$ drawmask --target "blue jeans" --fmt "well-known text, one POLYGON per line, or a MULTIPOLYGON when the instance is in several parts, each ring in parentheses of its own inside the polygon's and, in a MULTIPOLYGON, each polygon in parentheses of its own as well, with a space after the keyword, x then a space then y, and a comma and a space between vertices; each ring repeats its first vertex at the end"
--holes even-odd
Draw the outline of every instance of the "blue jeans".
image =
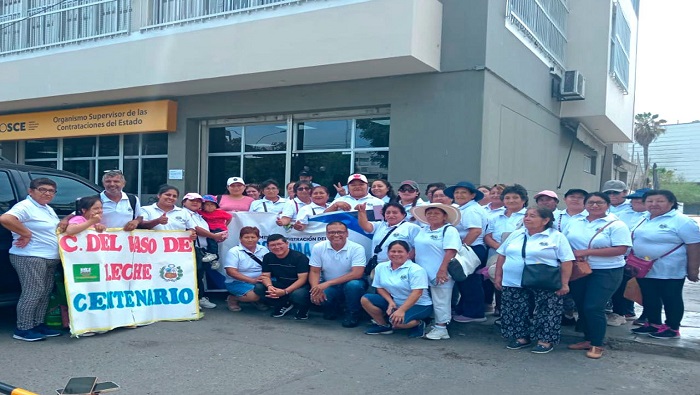
MULTIPOLYGON (((415 304, 405 312, 404 321, 404 325, 414 320, 425 320, 430 317, 433 311, 432 305, 423 306, 415 304)), ((387 301, 380 294, 365 294, 364 297, 381 310, 385 316, 386 315, 386 311, 389 305, 387 301)))
POLYGON ((579 315, 579 319, 576 327, 584 330, 584 339, 590 342, 592 346, 601 347, 606 333, 607 321, 605 313, 605 305, 619 287, 623 276, 623 267, 611 269, 593 269, 591 274, 576 280, 570 283, 570 293, 575 301, 579 315))
POLYGON ((325 309, 336 309, 344 300, 347 313, 354 314, 359 313, 362 309, 360 301, 361 297, 365 294, 367 287, 367 283, 363 278, 358 280, 352 280, 342 284, 331 286, 324 290, 326 301, 320 305, 325 309))

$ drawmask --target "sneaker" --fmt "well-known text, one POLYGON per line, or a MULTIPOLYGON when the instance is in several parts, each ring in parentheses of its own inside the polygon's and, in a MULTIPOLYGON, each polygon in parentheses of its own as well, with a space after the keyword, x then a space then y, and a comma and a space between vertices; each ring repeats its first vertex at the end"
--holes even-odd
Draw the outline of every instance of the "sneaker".
POLYGON ((307 307, 303 308, 299 308, 294 318, 296 320, 308 320, 309 316, 308 315, 309 308, 307 307))
POLYGON ((365 334, 370 335, 377 335, 379 334, 384 335, 388 335, 393 333, 393 330, 391 326, 387 326, 375 324, 369 328, 365 330, 365 334))
POLYGON ((214 260, 210 263, 210 268, 213 270, 217 270, 221 267, 220 263, 218 259, 214 260))
POLYGON ((347 313, 341 324, 343 327, 348 328, 353 328, 358 326, 359 324, 359 314, 355 313, 347 313))
POLYGON ((426 339, 434 340, 438 340, 449 339, 450 337, 447 329, 445 326, 441 326, 435 325, 428 334, 424 335, 426 339))
POLYGON ((273 317, 278 318, 282 317, 288 313, 292 308, 292 305, 289 303, 286 304, 278 307, 274 309, 271 315, 273 317))
POLYGON ((551 352, 554 348, 554 347, 551 343, 549 346, 545 346, 540 344, 537 344, 531 351, 532 353, 539 354, 545 354, 551 352))
POLYGON ((425 334, 425 329, 426 325, 424 320, 420 320, 419 325, 409 329, 408 336, 410 338, 420 338, 424 336, 425 334))
POLYGON ((626 320, 627 321, 635 321, 636 319, 636 315, 634 314, 625 314, 624 317, 626 320))
POLYGON ((507 349, 514 350, 525 348, 531 345, 530 341, 525 342, 527 343, 522 343, 517 340, 518 339, 514 339, 508 343, 506 347, 507 349))
POLYGON ((15 339, 31 342, 38 341, 46 339, 46 336, 32 330, 20 330, 16 329, 14 332, 13 337, 15 339))
POLYGON ((645 317, 641 317, 637 319, 636 319, 631 323, 634 325, 639 326, 643 326, 648 323, 648 321, 645 317))
POLYGON ((663 326, 659 327, 657 332, 653 333, 649 333, 650 337, 658 339, 676 339, 680 338, 680 334, 679 330, 674 330, 666 325, 661 325, 663 326))
POLYGON ((40 324, 31 330, 42 335, 46 337, 55 337, 60 336, 63 334, 61 331, 52 329, 50 328, 45 324, 40 324))
POLYGON ((217 305, 213 303, 206 297, 203 297, 199 299, 199 303, 200 307, 208 309, 211 309, 216 308, 217 305))
POLYGON ((486 317, 476 318, 468 317, 460 315, 455 315, 451 318, 456 322, 463 323, 475 323, 484 322, 488 319, 486 317))
POLYGON ((210 253, 206 253, 202 258, 202 262, 207 263, 209 263, 218 259, 218 256, 215 254, 210 253))
POLYGON ((607 325, 615 327, 623 325, 627 322, 624 316, 619 315, 615 313, 612 313, 607 315, 607 325))
POLYGON ((611 300, 608 300, 605 307, 605 313, 608 314, 613 312, 613 305, 611 300))
POLYGON ((661 327, 652 325, 652 324, 647 323, 642 326, 637 328, 631 329, 630 332, 637 335, 649 334, 658 332, 661 327))

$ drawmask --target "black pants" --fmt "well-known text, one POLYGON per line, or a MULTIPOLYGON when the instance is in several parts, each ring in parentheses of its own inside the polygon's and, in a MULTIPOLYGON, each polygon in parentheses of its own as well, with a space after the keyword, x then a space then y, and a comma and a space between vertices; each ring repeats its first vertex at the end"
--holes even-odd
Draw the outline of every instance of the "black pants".
POLYGON ((624 297, 624 292, 627 284, 631 277, 624 275, 621 284, 612 296, 613 312, 617 314, 622 316, 635 314, 634 307, 634 301, 629 300, 624 297))
MULTIPOLYGON (((218 243, 215 239, 209 238, 207 238, 207 244, 206 249, 208 253, 210 253, 214 254, 218 256, 219 254, 219 248, 218 243)), ((215 230, 210 230, 211 233, 219 233, 224 231, 225 230, 217 229, 213 229, 215 230)))
POLYGON ((485 317, 484 310, 483 275, 479 272, 485 265, 487 251, 486 247, 482 245, 472 246, 473 251, 479 258, 481 263, 474 273, 469 275, 466 280, 455 283, 455 288, 459 289, 460 299, 455 309, 457 314, 473 318, 481 318, 485 317))
POLYGON ((591 274, 570 283, 570 292, 576 304, 579 315, 579 319, 576 326, 584 331, 585 340, 590 341, 592 346, 602 346, 606 332, 607 322, 605 311, 606 304, 618 288, 622 280, 624 269, 622 267, 613 269, 593 269, 591 274))
POLYGON ((641 290, 646 315, 650 324, 658 325, 662 324, 661 317, 662 307, 665 311, 666 317, 665 324, 675 330, 679 330, 680 325, 684 312, 683 289, 685 279, 654 279, 642 278, 637 280, 641 290))
MULTIPOLYGON (((293 303, 300 310, 308 309, 310 305, 309 289, 309 285, 307 284, 295 290, 288 295, 278 298, 267 298, 266 295, 267 288, 261 283, 255 283, 254 293, 258 295, 261 299, 273 306, 275 309, 285 305, 289 302, 293 303)), ((285 283, 283 284, 273 280, 272 285, 278 288, 285 288, 291 284, 285 283)))

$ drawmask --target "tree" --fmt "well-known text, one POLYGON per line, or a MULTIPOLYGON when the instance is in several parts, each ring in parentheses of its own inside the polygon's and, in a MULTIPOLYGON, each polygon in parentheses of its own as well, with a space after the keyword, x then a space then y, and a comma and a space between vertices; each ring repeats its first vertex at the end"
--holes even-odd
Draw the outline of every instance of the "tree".
MULTIPOLYGON (((665 128, 663 126, 667 121, 663 119, 659 119, 659 115, 647 112, 635 115, 634 135, 634 139, 641 147, 642 145, 644 162, 643 174, 648 175, 649 173, 649 145, 656 140, 659 136, 665 132, 665 128)), ((645 181, 644 187, 649 186, 648 177, 645 181)))

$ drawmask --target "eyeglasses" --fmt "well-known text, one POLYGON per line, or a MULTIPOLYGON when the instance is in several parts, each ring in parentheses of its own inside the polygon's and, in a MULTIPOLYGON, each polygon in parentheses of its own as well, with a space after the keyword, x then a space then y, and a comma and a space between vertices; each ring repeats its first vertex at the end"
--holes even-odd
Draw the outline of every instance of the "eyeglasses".
POLYGON ((607 205, 607 202, 603 201, 590 201, 586 202, 586 205, 591 206, 603 206, 607 205))
POLYGON ((605 191, 604 194, 609 195, 617 195, 622 194, 622 192, 616 191, 605 191))
POLYGON ((296 189, 298 190, 296 191, 309 191, 312 189, 308 187, 300 187, 296 189))
POLYGON ((326 233, 329 235, 342 235, 346 233, 346 231, 327 231, 326 233))
POLYGON ((55 189, 49 189, 43 188, 39 187, 41 188, 35 188, 35 190, 36 190, 42 194, 49 195, 53 195, 57 193, 57 190, 55 189))

